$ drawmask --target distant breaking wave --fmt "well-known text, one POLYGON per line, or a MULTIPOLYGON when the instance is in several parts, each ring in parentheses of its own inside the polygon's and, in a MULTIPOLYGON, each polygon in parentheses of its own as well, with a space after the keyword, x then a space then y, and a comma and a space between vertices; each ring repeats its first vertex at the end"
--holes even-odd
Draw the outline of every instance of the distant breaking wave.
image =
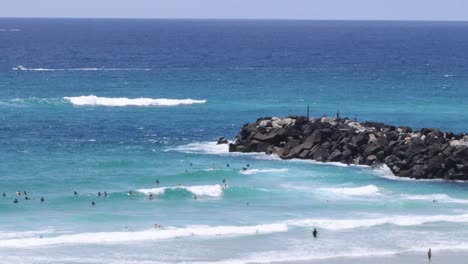
POLYGON ((20 65, 19 66, 13 67, 12 70, 19 71, 148 71, 153 70, 150 68, 116 68, 96 67, 72 68, 28 68, 24 66, 20 65))
POLYGON ((146 98, 139 98, 131 99, 123 97, 119 98, 114 98, 100 97, 93 95, 88 96, 68 97, 64 97, 64 99, 74 105, 81 106, 102 106, 113 107, 136 106, 176 106, 183 105, 202 104, 208 102, 205 100, 183 99, 168 99, 162 98, 158 99, 146 98))

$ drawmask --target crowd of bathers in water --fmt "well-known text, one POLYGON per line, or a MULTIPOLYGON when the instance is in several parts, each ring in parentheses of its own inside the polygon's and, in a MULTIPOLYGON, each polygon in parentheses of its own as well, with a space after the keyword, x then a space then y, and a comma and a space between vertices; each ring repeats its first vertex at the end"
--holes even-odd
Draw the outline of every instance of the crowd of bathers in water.
MULTIPOLYGON (((17 190, 16 195, 17 197, 24 196, 24 200, 31 200, 28 195, 29 194, 25 191, 21 192, 17 190)), ((103 196, 107 198, 109 195, 105 190, 102 194, 100 191, 95 195, 99 197, 103 196)), ((224 177, 223 181, 223 189, 224 189, 228 188, 227 181, 224 177)), ((247 164, 246 165, 242 167, 242 171, 247 171, 250 166, 251 165, 247 164)), ((150 199, 154 199, 154 194, 150 193, 146 196, 150 199)), ((135 194, 131 190, 127 192, 127 195, 132 196, 135 194)), ((13 203, 17 204, 19 202, 18 198, 13 199, 13 203)), ((45 198, 41 197, 39 202, 44 203, 45 202, 45 198)), ((78 195, 78 191, 73 191, 73 195, 76 196, 78 195)), ((91 201, 91 206, 95 206, 96 205, 95 201, 91 201)), ((160 184, 159 178, 154 182, 158 185, 160 184)), ((3 192, 2 197, 7 197, 7 196, 6 192, 3 192)), ((193 199, 197 199, 197 194, 193 194, 193 199)), ((230 167, 230 163, 226 163, 226 167, 230 167)), ((216 168, 216 164, 212 164, 212 168, 216 168)), ((180 184, 178 184, 178 188, 183 186, 180 184)), ((193 162, 188 165, 193 166, 193 162)), ((188 170, 185 170, 186 173, 188 173, 188 170)))

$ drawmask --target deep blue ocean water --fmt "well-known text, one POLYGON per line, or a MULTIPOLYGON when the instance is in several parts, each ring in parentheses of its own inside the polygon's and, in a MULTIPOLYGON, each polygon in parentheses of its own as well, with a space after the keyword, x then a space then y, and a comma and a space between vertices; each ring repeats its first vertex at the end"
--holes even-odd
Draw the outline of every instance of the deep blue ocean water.
POLYGON ((359 167, 350 168, 299 161, 283 161, 261 154, 229 154, 225 146, 213 145, 220 135, 232 140, 243 124, 264 116, 304 115, 309 104, 312 116, 333 115, 339 110, 342 116, 417 128, 432 127, 459 132, 468 131, 468 22, 402 22, 312 21, 21 19, 0 19, 0 193, 6 192, 6 197, 0 197, 0 256, 10 263, 257 263, 307 261, 337 257, 386 255, 395 256, 407 252, 423 253, 430 247, 437 251, 468 251, 468 202, 467 185, 463 183, 397 180, 386 171, 359 167), (312 228, 319 228, 320 240, 311 239, 312 228), (30 201, 16 194, 27 190, 30 201), (239 172, 247 163, 251 166, 247 172, 239 172), (106 191, 110 197, 95 196, 106 191))

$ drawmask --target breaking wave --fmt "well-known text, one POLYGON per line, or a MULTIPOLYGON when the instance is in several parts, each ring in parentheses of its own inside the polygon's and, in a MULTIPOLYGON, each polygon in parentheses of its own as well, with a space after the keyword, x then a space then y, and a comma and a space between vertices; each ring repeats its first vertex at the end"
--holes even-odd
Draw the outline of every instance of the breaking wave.
POLYGON ((131 232, 127 231, 123 232, 80 233, 76 234, 62 235, 53 237, 33 238, 8 239, 0 240, 0 247, 15 248, 25 248, 43 246, 65 245, 72 244, 88 244, 111 243, 121 243, 139 241, 172 239, 175 238, 195 236, 205 237, 216 236, 235 236, 244 235, 267 234, 271 233, 284 232, 288 231, 287 225, 283 224, 267 224, 265 225, 243 226, 190 226, 182 228, 174 228, 154 229, 131 232))
POLYGON ((20 65, 19 66, 13 67, 12 70, 19 71, 53 71, 51 72, 58 71, 149 71, 153 69, 149 68, 116 68, 96 67, 72 68, 28 68, 24 66, 20 65))
POLYGON ((140 189, 136 191, 146 194, 163 195, 172 193, 183 192, 188 192, 195 195, 199 196, 212 197, 218 197, 222 196, 224 190, 222 186, 218 184, 214 185, 210 185, 190 186, 183 186, 167 187, 163 187, 147 189, 140 189))
POLYGON ((147 98, 139 98, 131 99, 123 97, 119 98, 114 98, 100 97, 93 95, 88 96, 68 97, 64 97, 64 99, 74 105, 79 106, 104 106, 113 107, 136 106, 175 106, 184 105, 201 104, 206 103, 206 100, 182 99, 169 99, 161 98, 157 99, 147 98))
POLYGON ((444 222, 461 223, 468 223, 468 214, 464 214, 460 215, 433 215, 429 216, 413 215, 402 216, 402 215, 384 217, 367 219, 303 219, 286 221, 287 224, 291 226, 308 227, 318 227, 331 230, 337 230, 376 226, 380 225, 389 224, 400 226, 416 226, 428 223, 444 222))
POLYGON ((250 169, 241 171, 242 174, 249 175, 261 173, 266 173, 281 172, 288 171, 288 169, 286 168, 282 168, 280 169, 250 169))
POLYGON ((377 186, 373 185, 366 185, 368 186, 357 187, 337 188, 320 188, 317 190, 330 193, 338 195, 357 196, 369 196, 378 195, 380 191, 380 190, 377 186))

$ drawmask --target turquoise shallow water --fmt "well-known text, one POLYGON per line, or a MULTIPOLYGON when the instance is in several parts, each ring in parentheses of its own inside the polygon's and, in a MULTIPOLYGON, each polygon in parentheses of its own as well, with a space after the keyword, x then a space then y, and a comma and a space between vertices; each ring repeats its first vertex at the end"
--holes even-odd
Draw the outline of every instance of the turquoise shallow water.
POLYGON ((322 261, 336 264, 336 257, 388 257, 396 263, 411 262, 431 246, 435 253, 462 257, 467 252, 468 196, 466 183, 404 180, 393 177, 387 170, 303 161, 284 161, 262 154, 233 154, 214 143, 220 135, 233 139, 243 124, 262 116, 303 114, 309 103, 314 116, 341 114, 357 118, 415 127, 437 127, 458 132, 467 130, 467 23, 387 22, 124 20, 58 20, 0 19, 0 48, 0 193, 6 192, 6 197, 0 197, 0 256, 8 263, 252 263, 322 261), (312 228, 319 228, 319 239, 312 239, 312 228), (15 195, 26 190, 31 201, 15 195), (96 196, 98 192, 108 192, 108 197, 96 196), (155 230, 155 223, 164 226, 155 230))

